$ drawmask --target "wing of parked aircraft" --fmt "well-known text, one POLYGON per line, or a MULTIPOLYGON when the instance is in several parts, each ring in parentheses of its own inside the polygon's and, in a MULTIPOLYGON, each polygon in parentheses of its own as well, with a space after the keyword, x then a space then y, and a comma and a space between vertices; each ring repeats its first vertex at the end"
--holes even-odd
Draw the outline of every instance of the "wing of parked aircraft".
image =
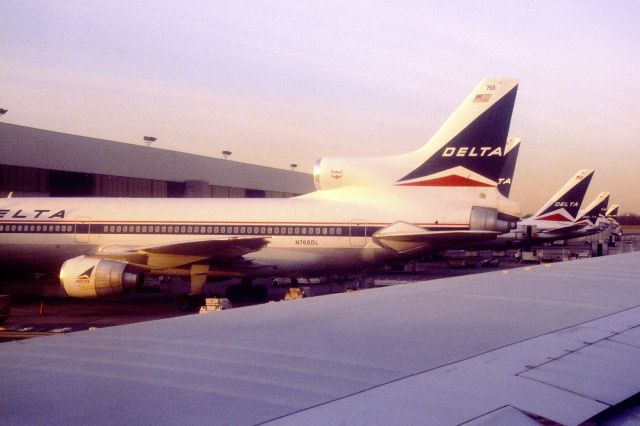
POLYGON ((94 255, 99 258, 126 261, 139 264, 142 259, 145 266, 151 269, 158 267, 175 267, 199 261, 206 260, 214 262, 227 262, 263 248, 269 243, 269 238, 259 237, 229 237, 225 238, 211 238, 187 241, 136 247, 120 246, 113 247, 107 246, 103 247, 94 255))
POLYGON ((640 288, 636 282, 640 271, 640 252, 485 273, 236 309, 0 344, 0 424, 134 424, 147 423, 291 424, 530 424, 533 419, 544 424, 580 424, 640 392, 640 288))

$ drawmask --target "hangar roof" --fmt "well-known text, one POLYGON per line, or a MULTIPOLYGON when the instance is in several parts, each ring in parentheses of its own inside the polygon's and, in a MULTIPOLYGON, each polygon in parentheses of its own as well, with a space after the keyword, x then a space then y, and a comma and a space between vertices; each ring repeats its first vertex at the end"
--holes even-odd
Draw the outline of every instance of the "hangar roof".
POLYGON ((1 164, 57 170, 100 174, 171 181, 205 180, 214 185, 304 194, 314 190, 313 179, 310 174, 220 159, 168 150, 62 133, 5 123, 0 123, 0 156, 1 164))

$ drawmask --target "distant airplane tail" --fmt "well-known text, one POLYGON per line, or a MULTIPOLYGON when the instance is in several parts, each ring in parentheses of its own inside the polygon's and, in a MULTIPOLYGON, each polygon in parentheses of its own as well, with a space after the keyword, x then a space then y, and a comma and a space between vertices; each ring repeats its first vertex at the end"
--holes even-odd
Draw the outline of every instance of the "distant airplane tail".
POLYGON ((317 161, 314 171, 315 188, 322 190, 355 185, 390 185, 410 187, 497 187, 505 161, 506 143, 519 82, 513 79, 492 78, 483 80, 471 93, 426 144, 422 148, 407 154, 384 157, 340 158, 325 158, 317 161))
POLYGON ((510 193, 511 188, 519 151, 521 140, 520 138, 508 138, 504 151, 505 160, 498 182, 497 188, 501 195, 508 198, 510 193))
POLYGON ((582 203, 595 169, 582 169, 575 174, 531 219, 538 220, 573 222, 577 217, 580 206, 582 203))
POLYGON ((603 216, 607 213, 607 209, 610 193, 606 192, 602 192, 582 211, 580 215, 578 220, 581 222, 585 222, 590 225, 595 225, 599 217, 603 216))
POLYGON ((607 210, 606 215, 606 217, 617 218, 618 214, 619 206, 618 204, 614 204, 607 210))

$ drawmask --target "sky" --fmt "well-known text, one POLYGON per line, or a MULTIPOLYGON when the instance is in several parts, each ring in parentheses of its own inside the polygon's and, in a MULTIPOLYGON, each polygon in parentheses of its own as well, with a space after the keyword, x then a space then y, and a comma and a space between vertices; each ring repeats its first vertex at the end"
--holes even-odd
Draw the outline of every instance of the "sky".
POLYGON ((621 212, 640 212, 640 1, 618 1, 228 1, 54 1, 0 0, 0 107, 10 110, 1 120, 15 124, 142 145, 145 134, 157 137, 154 147, 221 158, 222 150, 233 151, 232 160, 287 169, 291 163, 299 164, 298 170, 311 173, 315 159, 323 157, 401 154, 421 147, 484 77, 511 77, 521 80, 509 134, 523 138, 511 198, 521 203, 523 213, 533 213, 580 168, 596 168, 585 204, 603 191, 611 191, 611 202, 621 204, 621 212))

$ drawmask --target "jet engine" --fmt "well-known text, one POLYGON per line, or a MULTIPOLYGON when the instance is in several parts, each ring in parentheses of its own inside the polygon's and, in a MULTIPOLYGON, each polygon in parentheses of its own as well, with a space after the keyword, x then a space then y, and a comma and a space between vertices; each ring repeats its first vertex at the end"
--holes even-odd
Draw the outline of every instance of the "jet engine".
POLYGON ((471 210, 470 221, 470 230, 479 230, 494 231, 502 233, 508 232, 512 229, 513 225, 512 221, 508 220, 501 215, 496 209, 487 207, 473 206, 471 210))
POLYGON ((80 256, 68 260, 63 264, 60 273, 60 280, 64 289, 70 297, 85 298, 99 298, 117 296, 131 292, 142 283, 143 273, 126 263, 89 256, 80 256))

